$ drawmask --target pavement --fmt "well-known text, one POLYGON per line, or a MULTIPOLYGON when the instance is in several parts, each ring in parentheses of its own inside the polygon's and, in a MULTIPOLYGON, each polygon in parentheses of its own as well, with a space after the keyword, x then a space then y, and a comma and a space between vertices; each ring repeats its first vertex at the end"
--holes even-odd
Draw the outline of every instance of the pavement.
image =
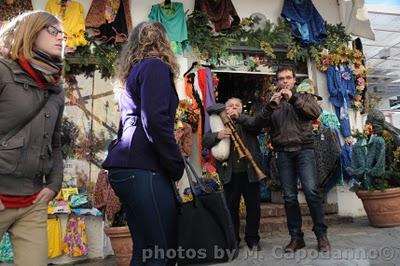
MULTIPOLYGON (((274 233, 260 241, 262 251, 251 251, 245 246, 240 248, 239 256, 234 261, 217 265, 224 266, 244 266, 250 265, 255 266, 259 265, 286 266, 294 265, 339 266, 347 266, 354 265, 361 266, 374 265, 385 266, 400 265, 400 227, 384 228, 375 228, 370 226, 366 217, 355 218, 353 223, 340 224, 331 226, 328 230, 328 235, 332 248, 331 252, 325 253, 319 253, 317 250, 317 242, 312 231, 305 231, 305 236, 306 248, 297 251, 296 253, 288 254, 283 253, 283 246, 287 244, 289 240, 288 234, 282 233, 274 233)), ((63 265, 88 266, 116 266, 115 258, 109 257, 110 258, 63 265)), ((10 264, 0 264, 0 266, 10 266, 10 264)))

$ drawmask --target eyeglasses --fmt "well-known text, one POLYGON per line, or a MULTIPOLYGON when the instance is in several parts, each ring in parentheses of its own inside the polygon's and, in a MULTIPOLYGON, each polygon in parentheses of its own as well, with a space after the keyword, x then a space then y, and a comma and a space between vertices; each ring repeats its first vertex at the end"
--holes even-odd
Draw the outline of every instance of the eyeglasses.
POLYGON ((46 31, 51 35, 55 37, 60 33, 63 35, 64 35, 64 32, 61 30, 59 30, 55 27, 51 25, 50 24, 47 28, 46 26, 46 31))
POLYGON ((278 81, 291 80, 295 77, 292 76, 288 76, 284 77, 278 77, 278 81))

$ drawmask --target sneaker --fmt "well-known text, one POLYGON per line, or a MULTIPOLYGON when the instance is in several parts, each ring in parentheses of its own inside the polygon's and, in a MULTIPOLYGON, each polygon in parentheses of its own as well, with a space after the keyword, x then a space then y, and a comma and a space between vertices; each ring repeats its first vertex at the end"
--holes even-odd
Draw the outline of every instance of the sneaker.
POLYGON ((331 248, 330 244, 326 236, 323 236, 317 239, 318 243, 318 251, 321 252, 328 252, 332 249, 331 248))
POLYGON ((304 239, 292 239, 290 243, 285 247, 285 253, 291 253, 295 252, 299 249, 301 249, 305 247, 305 244, 304 239))

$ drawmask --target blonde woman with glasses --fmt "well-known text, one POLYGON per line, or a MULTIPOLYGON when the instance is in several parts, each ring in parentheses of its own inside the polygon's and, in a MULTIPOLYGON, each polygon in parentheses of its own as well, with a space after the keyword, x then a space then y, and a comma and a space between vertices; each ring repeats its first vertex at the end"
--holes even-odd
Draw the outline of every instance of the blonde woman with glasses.
POLYGON ((64 36, 60 21, 49 13, 42 11, 30 11, 16 17, 0 30, 0 183, 0 239, 7 230, 10 234, 14 255, 14 262, 16 266, 47 266, 47 203, 60 191, 63 175, 63 168, 60 137, 62 116, 64 107, 64 93, 61 85, 62 59, 64 44, 64 36))

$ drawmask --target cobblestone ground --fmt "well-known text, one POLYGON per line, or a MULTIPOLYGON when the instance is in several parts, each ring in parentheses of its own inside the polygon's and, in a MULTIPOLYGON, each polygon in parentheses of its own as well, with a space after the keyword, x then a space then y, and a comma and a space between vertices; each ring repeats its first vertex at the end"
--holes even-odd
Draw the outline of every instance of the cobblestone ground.
MULTIPOLYGON (((354 220, 354 223, 336 225, 329 228, 328 234, 333 250, 329 253, 319 253, 316 251, 317 243, 312 231, 305 231, 306 248, 298 251, 293 254, 283 254, 283 246, 290 240, 286 234, 274 234, 261 240, 262 251, 256 252, 252 252, 246 247, 241 248, 238 258, 231 262, 217 265, 225 266, 232 265, 237 266, 252 265, 274 265, 280 265, 284 266, 291 265, 315 265, 340 266, 355 265, 359 266, 370 265, 388 266, 391 265, 400 265, 400 227, 388 228, 376 228, 369 226, 366 218, 359 218, 354 220)), ((81 266, 116 266, 115 258, 111 257, 103 260, 92 260, 72 265, 81 266)), ((10 265, 4 264, 0 264, 1 266, 10 265)))

